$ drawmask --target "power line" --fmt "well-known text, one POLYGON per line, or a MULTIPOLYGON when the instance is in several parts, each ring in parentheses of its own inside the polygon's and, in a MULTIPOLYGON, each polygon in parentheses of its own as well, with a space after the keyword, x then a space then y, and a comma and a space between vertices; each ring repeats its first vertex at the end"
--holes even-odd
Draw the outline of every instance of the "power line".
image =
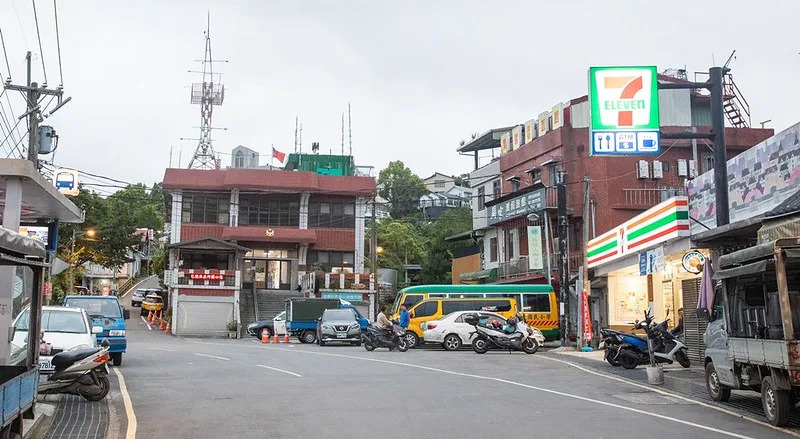
POLYGON ((29 49, 30 48, 23 25, 22 26, 22 21, 19 16, 18 10, 16 7, 15 1, 11 0, 15 13, 23 38, 23 40, 27 49, 29 49))
POLYGON ((60 46, 60 39, 58 22, 57 7, 57 0, 53 0, 54 7, 55 27, 56 33, 57 47, 58 57, 58 61, 60 80, 60 86, 63 86, 63 79, 62 60, 60 46))
POLYGON ((43 87, 46 87, 47 83, 47 76, 46 71, 43 51, 38 20, 38 16, 35 4, 35 0, 31 0, 32 2, 33 9, 35 21, 37 36, 40 52, 40 56, 43 69, 44 82, 43 87))
POLYGON ((10 65, 8 59, 7 52, 6 48, 2 31, 1 27, 0 30, 0 43, 2 43, 5 61, 6 63, 8 76, 7 74, 7 80, 11 80, 11 72, 10 65))

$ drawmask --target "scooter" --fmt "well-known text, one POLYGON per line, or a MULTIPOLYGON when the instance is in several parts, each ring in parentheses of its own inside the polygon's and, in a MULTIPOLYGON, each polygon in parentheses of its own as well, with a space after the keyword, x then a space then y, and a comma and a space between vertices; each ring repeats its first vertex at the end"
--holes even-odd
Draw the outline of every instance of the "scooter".
POLYGON ((647 348, 647 340, 633 333, 627 333, 610 329, 601 329, 600 333, 603 339, 602 344, 604 348, 604 359, 611 365, 616 367, 621 365, 619 358, 620 350, 624 345, 632 345, 647 348))
POLYGON ((378 328, 372 324, 369 324, 366 330, 362 334, 362 344, 367 351, 372 351, 378 348, 387 348, 391 351, 396 349, 401 352, 405 352, 409 349, 409 345, 405 335, 405 331, 396 321, 392 321, 392 325, 388 332, 383 330, 378 328))
POLYGON ((90 401, 99 401, 106 397, 110 389, 110 383, 108 377, 109 372, 107 363, 110 359, 108 342, 106 340, 101 348, 77 348, 56 354, 52 359, 52 363, 55 368, 54 373, 50 375, 46 381, 39 384, 38 389, 38 394, 72 394, 81 396, 90 401))
MULTIPOLYGON (((645 321, 635 323, 634 329, 645 329, 652 344, 654 357, 657 363, 666 363, 670 364, 677 362, 684 368, 690 367, 690 360, 687 353, 688 347, 669 332, 667 328, 669 318, 658 324, 654 324, 652 316, 645 310, 645 321)), ((620 346, 616 359, 625 369, 633 369, 640 365, 651 363, 647 341, 632 337, 626 337, 626 342, 620 346)))
POLYGON ((472 350, 479 354, 483 354, 492 348, 508 349, 509 353, 513 351, 521 351, 527 354, 533 354, 537 352, 539 348, 539 343, 534 337, 534 331, 523 322, 525 321, 519 317, 515 323, 515 331, 512 333, 508 333, 501 329, 486 325, 479 324, 477 317, 468 315, 463 321, 475 327, 475 331, 470 334, 472 350))

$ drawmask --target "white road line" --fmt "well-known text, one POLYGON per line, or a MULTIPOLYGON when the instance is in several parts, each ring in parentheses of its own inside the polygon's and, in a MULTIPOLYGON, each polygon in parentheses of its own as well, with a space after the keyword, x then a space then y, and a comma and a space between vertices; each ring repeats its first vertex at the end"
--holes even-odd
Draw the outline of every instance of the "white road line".
POLYGON ((642 384, 623 378, 592 370, 575 363, 568 361, 545 356, 537 356, 536 359, 543 359, 569 365, 587 373, 624 383, 633 386, 649 390, 656 393, 686 401, 736 417, 758 424, 795 437, 800 437, 800 432, 796 432, 788 429, 781 428, 755 418, 750 417, 727 409, 667 391, 647 385, 642 384))
POLYGON ((195 355, 200 356, 217 359, 219 360, 230 361, 230 359, 228 358, 217 356, 199 353, 195 353, 195 355))
MULTIPOLYGON (((359 360, 407 367, 439 373, 502 383, 583 401, 615 408, 669 421, 735 438, 746 439, 753 439, 752 437, 680 419, 608 402, 554 390, 498 378, 452 371, 413 364, 379 359, 303 350, 296 350, 263 346, 257 348, 326 356, 359 360)), ((205 342, 192 342, 200 344, 214 344, 205 342)), ((246 347, 255 348, 254 346, 242 345, 246 347)), ((734 416, 750 420, 739 415, 734 416)))
POLYGON ((172 349, 160 348, 154 348, 150 347, 152 348, 145 348, 149 350, 160 351, 170 352, 174 352, 176 351, 172 349))
POLYGON ((142 320, 145 324, 147 326, 148 330, 152 331, 153 328, 151 326, 144 316, 140 316, 142 320))
POLYGON ((127 389, 122 373, 115 367, 111 368, 117 376, 119 383, 120 391, 122 395, 127 418, 127 426, 125 438, 128 439, 135 439, 137 430, 137 421, 130 396, 127 389))
POLYGON ((123 294, 120 296, 118 297, 124 297, 129 293, 132 291, 133 291, 142 283, 148 280, 154 276, 156 275, 154 275, 143 279, 129 289, 123 294))
POLYGON ((262 365, 257 365, 257 367, 268 369, 275 371, 284 373, 295 376, 296 377, 302 378, 302 375, 292 372, 268 366, 262 365))

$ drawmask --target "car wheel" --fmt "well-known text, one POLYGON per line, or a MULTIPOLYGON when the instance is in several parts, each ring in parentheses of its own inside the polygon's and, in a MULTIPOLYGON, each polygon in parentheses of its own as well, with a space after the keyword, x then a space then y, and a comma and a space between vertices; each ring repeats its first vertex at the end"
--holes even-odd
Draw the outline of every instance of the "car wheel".
POLYGON ((762 381, 761 391, 762 395, 762 406, 768 421, 773 425, 779 427, 784 427, 788 425, 789 419, 793 406, 793 400, 791 391, 777 389, 774 384, 773 376, 767 376, 762 381))
POLYGON ((122 352, 119 352, 115 353, 111 353, 110 356, 113 362, 114 366, 121 366, 122 362, 122 352))
POLYGON ((140 312, 141 317, 142 316, 144 316, 148 313, 147 312, 143 307, 140 312))
POLYGON ((308 344, 312 344, 316 342, 317 341, 317 337, 316 333, 312 331, 306 330, 301 335, 302 338, 304 342, 308 344))
POLYGON ((407 331, 405 334, 405 338, 407 341, 409 349, 415 347, 419 346, 420 342, 419 338, 415 333, 411 331, 407 331))
POLYGON ((456 351, 460 348, 462 343, 460 337, 456 334, 450 334, 445 337, 443 344, 444 349, 448 351, 456 351))
POLYGON ((706 379, 706 385, 708 393, 714 401, 725 402, 729 400, 731 393, 731 389, 720 384, 713 362, 709 362, 705 367, 706 379))

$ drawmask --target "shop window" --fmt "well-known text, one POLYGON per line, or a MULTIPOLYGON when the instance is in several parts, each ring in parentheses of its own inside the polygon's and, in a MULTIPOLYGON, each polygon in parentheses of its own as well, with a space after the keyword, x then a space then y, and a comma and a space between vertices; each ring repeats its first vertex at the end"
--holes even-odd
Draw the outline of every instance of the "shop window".
POLYGON ((229 195, 225 194, 211 194, 191 193, 183 195, 182 206, 182 222, 187 223, 200 223, 223 224, 227 225, 229 222, 229 195))

